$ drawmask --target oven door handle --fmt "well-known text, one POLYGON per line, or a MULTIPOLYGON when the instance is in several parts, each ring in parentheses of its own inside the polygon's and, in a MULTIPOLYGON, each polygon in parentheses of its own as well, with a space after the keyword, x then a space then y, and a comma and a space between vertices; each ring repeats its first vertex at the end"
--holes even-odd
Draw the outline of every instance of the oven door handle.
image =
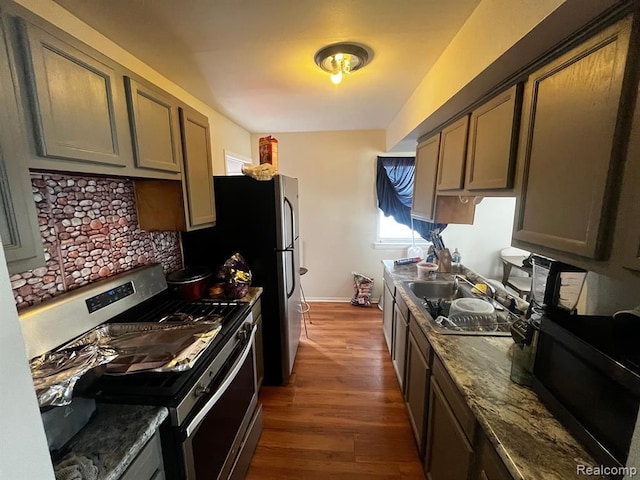
POLYGON ((226 377, 215 393, 207 402, 186 428, 187 437, 190 437, 192 434, 198 427, 204 418, 226 391, 229 387, 242 367, 250 352, 253 345, 257 326, 253 324, 250 337, 244 350, 239 359, 234 364, 231 371, 226 377))

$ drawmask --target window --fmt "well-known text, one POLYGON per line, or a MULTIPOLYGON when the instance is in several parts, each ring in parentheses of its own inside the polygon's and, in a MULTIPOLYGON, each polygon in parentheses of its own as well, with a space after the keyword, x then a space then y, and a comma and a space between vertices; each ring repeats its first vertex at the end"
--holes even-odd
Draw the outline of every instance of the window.
MULTIPOLYGON (((378 209, 377 243, 382 244, 408 244, 412 243, 412 231, 410 227, 399 223, 391 216, 385 216, 382 210, 378 209)), ((415 233, 415 243, 425 244, 426 242, 419 234, 415 233)))
POLYGON ((376 193, 379 207, 376 245, 383 245, 387 246, 401 244, 405 245, 413 242, 412 229, 415 233, 415 243, 426 243, 425 239, 430 238, 434 229, 443 230, 447 224, 436 224, 419 220, 412 220, 411 215, 411 206, 415 167, 415 157, 384 157, 378 156, 377 161, 376 186, 376 193))
POLYGON ((252 164, 252 160, 248 158, 238 154, 225 150, 225 158, 226 174, 227 176, 234 175, 242 175, 242 167, 246 164, 252 164))

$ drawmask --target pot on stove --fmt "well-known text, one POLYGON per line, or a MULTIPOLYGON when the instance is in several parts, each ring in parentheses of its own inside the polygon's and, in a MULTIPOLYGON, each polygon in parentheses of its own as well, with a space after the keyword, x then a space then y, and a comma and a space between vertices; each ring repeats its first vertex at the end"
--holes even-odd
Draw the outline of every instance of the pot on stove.
POLYGON ((166 279, 169 287, 178 293, 184 300, 191 301, 200 299, 207 295, 213 273, 209 268, 197 267, 188 267, 169 274, 166 279))

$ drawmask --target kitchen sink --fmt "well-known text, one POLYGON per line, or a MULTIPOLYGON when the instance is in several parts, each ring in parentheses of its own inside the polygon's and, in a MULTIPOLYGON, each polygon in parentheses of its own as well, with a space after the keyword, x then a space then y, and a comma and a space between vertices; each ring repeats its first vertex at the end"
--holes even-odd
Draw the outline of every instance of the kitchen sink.
POLYGON ((507 310, 501 305, 483 294, 477 294, 472 291, 473 287, 455 279, 448 280, 442 279, 434 280, 418 280, 401 282, 405 291, 411 298, 416 306, 422 310, 434 331, 442 334, 463 335, 510 336, 510 324, 518 317, 507 310), (493 306, 495 313, 451 312, 452 303, 459 298, 471 298, 478 299, 493 306))
POLYGON ((456 293, 456 285, 455 281, 437 280, 431 281, 406 281, 402 283, 406 286, 405 290, 409 290, 413 295, 419 299, 453 299, 456 293))

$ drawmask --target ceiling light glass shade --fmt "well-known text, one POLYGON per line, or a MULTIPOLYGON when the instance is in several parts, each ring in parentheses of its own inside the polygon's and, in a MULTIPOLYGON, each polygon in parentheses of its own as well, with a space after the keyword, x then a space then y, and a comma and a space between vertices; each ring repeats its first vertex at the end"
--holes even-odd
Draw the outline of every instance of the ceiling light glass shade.
POLYGON ((369 61, 370 55, 367 49, 359 45, 348 43, 340 43, 327 46, 318 51, 315 56, 315 63, 323 70, 330 73, 332 82, 336 85, 340 83, 344 75, 364 67, 369 61))

